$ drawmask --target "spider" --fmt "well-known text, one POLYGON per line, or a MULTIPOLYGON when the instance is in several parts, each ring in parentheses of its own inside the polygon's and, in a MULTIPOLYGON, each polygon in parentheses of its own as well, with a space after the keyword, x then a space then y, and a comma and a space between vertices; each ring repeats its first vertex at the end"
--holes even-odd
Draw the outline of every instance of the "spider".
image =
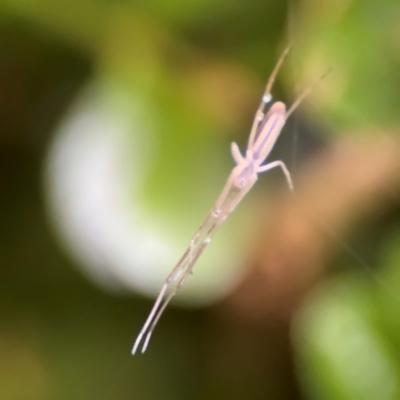
POLYGON ((292 45, 288 45, 285 49, 278 60, 269 78, 259 106, 254 118, 245 155, 241 154, 238 146, 234 141, 231 145, 231 152, 236 165, 233 169, 220 195, 213 208, 191 240, 188 248, 166 279, 152 309, 135 342, 131 354, 135 354, 145 334, 146 335, 142 349, 142 354, 146 350, 153 331, 163 312, 172 298, 183 285, 188 277, 192 272, 193 267, 219 227, 250 190, 258 179, 258 174, 280 167, 286 178, 290 190, 293 191, 293 184, 290 173, 285 164, 279 160, 263 164, 270 153, 288 118, 315 86, 320 81, 331 71, 329 70, 311 85, 303 91, 287 111, 284 102, 276 101, 266 114, 265 109, 272 99, 271 90, 278 72, 292 45), (164 298, 170 285, 175 279, 179 279, 168 295, 164 298))

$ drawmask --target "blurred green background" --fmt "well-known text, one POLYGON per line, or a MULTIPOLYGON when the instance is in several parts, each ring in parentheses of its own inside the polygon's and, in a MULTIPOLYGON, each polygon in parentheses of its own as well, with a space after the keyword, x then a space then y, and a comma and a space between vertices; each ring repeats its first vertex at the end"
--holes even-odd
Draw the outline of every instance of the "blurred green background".
POLYGON ((0 398, 5 400, 90 399, 400 399, 400 113, 400 2, 390 0, 290 1, 118 1, 65 1, 0 0, 0 250, 0 398), (229 152, 230 142, 236 141, 244 153, 250 125, 268 76, 285 45, 296 43, 275 84, 274 97, 290 105, 299 93, 331 67, 331 71, 289 120, 269 159, 284 159, 293 175, 296 193, 291 195, 279 170, 261 177, 256 186, 221 229, 195 269, 192 279, 169 307, 156 330, 146 354, 130 356, 131 347, 164 280, 217 197, 233 165, 229 152))

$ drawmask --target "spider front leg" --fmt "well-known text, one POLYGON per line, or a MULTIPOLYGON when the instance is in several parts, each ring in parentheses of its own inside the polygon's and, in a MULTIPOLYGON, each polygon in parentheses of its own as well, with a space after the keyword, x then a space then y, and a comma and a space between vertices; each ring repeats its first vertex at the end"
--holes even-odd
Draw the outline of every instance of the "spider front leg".
POLYGON ((262 96, 260 104, 256 112, 253 122, 249 137, 248 148, 252 148, 254 144, 254 140, 259 126, 265 116, 265 112, 264 112, 266 105, 270 103, 272 99, 271 91, 277 75, 285 58, 293 45, 291 42, 284 50, 277 62, 268 80, 266 87, 262 96))
POLYGON ((281 168, 285 176, 290 190, 293 191, 293 183, 290 172, 289 171, 286 166, 283 162, 279 160, 280 161, 274 161, 265 165, 261 166, 259 166, 255 169, 256 173, 260 173, 265 172, 274 168, 279 167, 281 168))

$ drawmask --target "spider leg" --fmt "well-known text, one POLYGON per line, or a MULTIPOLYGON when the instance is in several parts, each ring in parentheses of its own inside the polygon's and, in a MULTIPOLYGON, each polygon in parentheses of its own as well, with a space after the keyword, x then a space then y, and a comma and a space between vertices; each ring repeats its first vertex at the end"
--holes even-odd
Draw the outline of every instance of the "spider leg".
MULTIPOLYGON (((196 247, 200 238, 213 219, 219 220, 223 211, 220 208, 224 203, 233 185, 234 177, 233 170, 214 207, 210 213, 206 218, 190 241, 190 245, 178 263, 171 272, 164 283, 155 303, 140 332, 136 339, 132 350, 132 354, 135 354, 144 336, 150 327, 150 335, 167 304, 183 284, 197 259, 200 255, 203 249, 199 252, 196 247), (164 297, 172 281, 178 274, 182 270, 186 270, 178 283, 163 303, 164 297)), ((146 347, 149 340, 149 333, 147 333, 146 340, 146 347)), ((222 223, 226 217, 220 222, 222 223)))
MULTIPOLYGON (((236 173, 232 172, 231 176, 228 180, 226 186, 216 204, 215 210, 220 210, 218 215, 213 215, 216 219, 208 230, 206 235, 199 246, 196 248, 201 232, 208 226, 211 219, 212 212, 206 219, 195 236, 196 240, 191 242, 191 244, 180 261, 179 266, 185 270, 179 281, 168 295, 162 303, 162 301, 165 293, 168 287, 169 281, 164 284, 163 288, 152 311, 147 320, 145 325, 142 329, 135 343, 134 350, 136 350, 144 335, 146 336, 142 349, 142 353, 146 350, 153 331, 165 309, 169 303, 179 290, 184 284, 188 276, 192 273, 192 269, 206 247, 210 242, 217 229, 226 219, 229 214, 237 205, 254 184, 255 180, 250 182, 245 188, 238 190, 233 184, 236 173)), ((175 277, 176 272, 174 270, 169 276, 175 277)))
POLYGON ((243 157, 237 144, 238 143, 232 142, 231 145, 231 151, 233 158, 237 165, 243 163, 243 157))
POLYGON ((281 168, 285 176, 290 190, 293 191, 293 183, 290 172, 289 171, 286 166, 283 162, 279 160, 280 161, 274 161, 269 163, 262 166, 258 166, 256 169, 256 172, 259 173, 265 172, 274 168, 279 167, 281 168))
POLYGON ((263 119, 265 115, 264 111, 265 107, 272 99, 271 91, 277 75, 285 58, 294 44, 290 43, 284 50, 277 62, 269 78, 265 89, 259 106, 256 112, 253 122, 249 137, 248 148, 252 148, 254 143, 254 139, 256 135, 259 125, 263 119))
POLYGON ((252 186, 256 180, 250 182, 244 189, 237 188, 234 184, 235 180, 242 171, 244 163, 234 168, 223 189, 214 207, 193 237, 188 248, 178 263, 169 275, 162 288, 158 297, 135 342, 131 354, 135 354, 144 336, 146 335, 142 349, 142 353, 146 350, 153 331, 167 305, 183 285, 191 272, 195 264, 214 234, 217 229, 226 219, 229 214, 236 206, 252 186), (164 299, 166 293, 173 279, 176 278, 182 270, 183 274, 166 298, 164 299), (206 232, 205 237, 199 242, 201 237, 206 232))
POLYGON ((252 148, 254 143, 253 143, 258 129, 265 116, 264 109, 264 108, 266 104, 262 101, 255 115, 250 133, 248 144, 248 148, 252 148))
POLYGON ((291 115, 307 96, 314 90, 318 83, 324 79, 331 71, 329 68, 326 72, 317 79, 308 87, 300 94, 288 110, 287 109, 286 116, 286 120, 291 115))
POLYGON ((148 316, 139 334, 136 339, 132 350, 132 354, 135 354, 138 347, 143 337, 157 312, 158 309, 163 300, 165 294, 168 288, 172 281, 185 266, 187 262, 187 257, 189 253, 189 249, 188 248, 177 264, 173 269, 166 279, 149 315, 148 316))
POLYGON ((142 353, 144 353, 147 347, 151 337, 152 333, 160 318, 169 303, 179 290, 184 284, 186 280, 191 273, 194 266, 197 261, 206 247, 210 242, 213 235, 217 229, 222 223, 226 219, 224 218, 216 221, 211 227, 208 232, 206 237, 201 244, 195 251, 194 257, 191 258, 182 276, 178 282, 170 293, 166 298, 161 306, 158 310, 157 313, 152 315, 153 319, 150 326, 148 326, 147 334, 142 348, 142 353))

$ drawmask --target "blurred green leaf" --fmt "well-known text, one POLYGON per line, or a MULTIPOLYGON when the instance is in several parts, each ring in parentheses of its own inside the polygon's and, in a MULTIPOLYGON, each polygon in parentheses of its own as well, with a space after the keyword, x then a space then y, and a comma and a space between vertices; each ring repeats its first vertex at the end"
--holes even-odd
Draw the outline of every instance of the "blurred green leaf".
POLYGON ((400 396, 400 371, 398 361, 398 354, 386 339, 379 322, 378 310, 372 286, 355 275, 354 275, 340 278, 324 285, 311 297, 298 318, 294 330, 296 350, 299 357, 297 369, 310 398, 317 399, 321 398, 334 400, 355 399, 394 399, 400 396))

